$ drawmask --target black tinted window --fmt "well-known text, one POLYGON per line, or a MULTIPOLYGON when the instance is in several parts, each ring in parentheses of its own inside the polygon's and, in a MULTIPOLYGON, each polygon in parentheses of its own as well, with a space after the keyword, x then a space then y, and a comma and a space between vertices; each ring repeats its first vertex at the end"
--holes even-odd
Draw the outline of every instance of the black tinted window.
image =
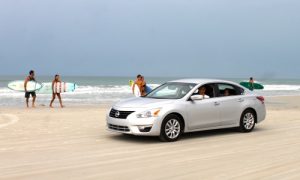
POLYGON ((217 84, 217 86, 219 91, 218 95, 219 93, 219 97, 228 96, 240 95, 243 94, 244 89, 243 91, 243 89, 233 85, 229 84, 217 84))
POLYGON ((215 92, 214 84, 206 84, 201 86, 192 94, 196 95, 194 94, 199 94, 199 90, 201 87, 205 87, 206 91, 205 89, 205 95, 209 96, 211 98, 216 97, 215 92))

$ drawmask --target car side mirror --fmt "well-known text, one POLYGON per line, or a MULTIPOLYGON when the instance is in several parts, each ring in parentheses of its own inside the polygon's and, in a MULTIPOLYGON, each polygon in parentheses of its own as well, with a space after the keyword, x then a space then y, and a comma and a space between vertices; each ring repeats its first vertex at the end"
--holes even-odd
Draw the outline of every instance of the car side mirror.
POLYGON ((193 101, 199 100, 203 100, 203 98, 204 100, 203 95, 192 95, 190 99, 193 101))

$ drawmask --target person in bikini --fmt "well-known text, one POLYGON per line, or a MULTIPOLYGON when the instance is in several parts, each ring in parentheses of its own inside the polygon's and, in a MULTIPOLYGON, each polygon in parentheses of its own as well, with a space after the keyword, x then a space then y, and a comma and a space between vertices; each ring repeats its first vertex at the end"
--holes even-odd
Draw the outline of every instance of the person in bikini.
POLYGON ((24 82, 25 95, 26 101, 26 105, 28 109, 29 107, 29 100, 31 94, 32 97, 32 107, 35 108, 36 92, 34 91, 27 91, 27 83, 30 81, 35 81, 35 73, 32 69, 29 73, 29 76, 27 76, 24 82))
POLYGON ((52 95, 52 99, 50 103, 50 108, 54 108, 53 107, 52 105, 54 101, 56 96, 58 97, 61 108, 65 107, 63 106, 61 97, 60 93, 57 93, 56 87, 55 87, 58 82, 61 82, 60 76, 57 74, 56 74, 53 81, 52 82, 52 93, 53 91, 52 95))

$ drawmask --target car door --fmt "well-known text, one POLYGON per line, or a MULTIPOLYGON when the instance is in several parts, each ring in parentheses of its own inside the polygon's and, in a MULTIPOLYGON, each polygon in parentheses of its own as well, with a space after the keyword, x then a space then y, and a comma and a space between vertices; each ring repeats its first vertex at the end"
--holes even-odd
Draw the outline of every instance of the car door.
POLYGON ((231 126, 238 125, 240 120, 240 118, 242 111, 242 105, 241 105, 244 101, 244 99, 240 88, 234 85, 226 83, 218 83, 216 88, 218 92, 217 93, 217 97, 219 104, 220 102, 219 108, 220 106, 220 120, 221 126, 231 126), (229 91, 229 94, 223 94, 227 91, 229 91))
MULTIPOLYGON (((219 104, 216 100, 215 95, 214 85, 212 84, 207 84, 204 86, 210 87, 212 91, 213 92, 208 92, 207 94, 210 98, 207 99, 197 100, 192 101, 192 100, 187 101, 186 110, 187 108, 188 120, 188 128, 191 130, 203 129, 207 129, 219 126, 220 124, 220 113, 219 104)), ((197 95, 197 92, 193 93, 197 95)))

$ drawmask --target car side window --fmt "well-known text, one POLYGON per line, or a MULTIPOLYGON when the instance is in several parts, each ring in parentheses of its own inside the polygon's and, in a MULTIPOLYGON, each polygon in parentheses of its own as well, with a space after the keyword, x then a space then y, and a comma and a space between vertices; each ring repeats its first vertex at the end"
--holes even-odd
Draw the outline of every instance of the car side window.
POLYGON ((218 89, 219 91, 218 96, 220 97, 233 96, 237 95, 241 95, 243 92, 241 92, 240 88, 230 84, 217 84, 218 89))
POLYGON ((204 92, 204 93, 207 97, 208 98, 212 98, 216 97, 216 95, 215 86, 212 84, 207 84, 200 86, 193 94, 193 95, 197 95, 201 94, 201 89, 205 89, 204 92))

